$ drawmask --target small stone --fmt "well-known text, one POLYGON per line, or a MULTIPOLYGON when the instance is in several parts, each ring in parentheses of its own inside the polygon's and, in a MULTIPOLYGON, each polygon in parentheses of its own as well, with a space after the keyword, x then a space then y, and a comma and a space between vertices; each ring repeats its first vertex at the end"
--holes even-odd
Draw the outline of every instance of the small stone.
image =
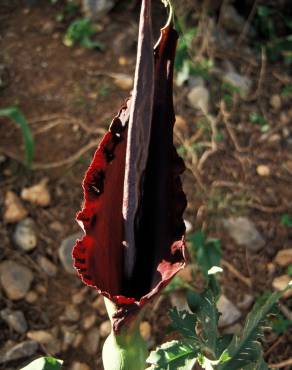
POLYGON ((104 316, 108 313, 107 312, 104 301, 103 297, 100 294, 92 303, 92 307, 97 310, 99 315, 104 316))
POLYGON ((273 135, 269 136, 268 141, 268 143, 272 145, 275 144, 279 144, 281 141, 281 137, 280 135, 275 133, 276 134, 271 134, 273 135))
POLYGON ((218 326, 221 328, 232 325, 233 324, 237 321, 238 321, 241 316, 241 312, 238 309, 226 296, 223 295, 222 294, 217 303, 217 306, 218 310, 221 314, 219 318, 218 326))
POLYGON ((37 293, 33 291, 31 291, 27 293, 25 297, 25 300, 29 303, 35 303, 38 299, 39 298, 37 293))
POLYGON ((237 335, 241 334, 243 329, 241 324, 239 323, 234 323, 236 324, 227 327, 222 330, 222 334, 226 335, 227 334, 233 334, 237 335))
POLYGON ((265 244, 265 241, 261 235, 256 228, 252 221, 245 217, 234 217, 223 220, 223 225, 230 235, 235 242, 240 246, 244 246, 253 252, 257 252, 263 248, 265 244))
POLYGON ((27 338, 31 339, 40 344, 47 344, 54 341, 55 339, 53 335, 49 332, 44 330, 36 330, 32 331, 29 331, 27 334, 27 338))
POLYGON ((105 320, 107 321, 102 322, 99 329, 100 336, 101 338, 105 338, 111 333, 112 327, 110 320, 105 320))
MULTIPOLYGON (((273 279, 272 285, 275 290, 280 291, 286 289, 290 281, 292 280, 290 276, 288 275, 282 275, 273 279)), ((292 288, 290 288, 284 293, 283 294, 283 298, 287 299, 288 298, 292 296, 292 288)))
POLYGON ((118 74, 118 73, 112 75, 114 79, 114 84, 118 87, 124 90, 128 90, 132 89, 133 85, 133 79, 131 76, 124 74, 118 74))
POLYGON ((186 311, 191 312, 187 302, 186 296, 184 292, 179 291, 175 291, 170 293, 170 301, 172 306, 176 308, 177 308, 178 311, 186 311))
POLYGON ((150 340, 151 336, 152 329, 150 323, 146 321, 144 321, 140 323, 140 333, 142 337, 146 342, 150 340))
POLYGON ((87 291, 87 287, 84 288, 86 289, 83 288, 72 296, 72 302, 74 305, 78 305, 84 302, 85 298, 85 295, 87 291))
POLYGON ((70 346, 74 343, 76 336, 76 334, 68 330, 64 332, 64 335, 62 347, 62 351, 67 351, 70 346))
POLYGON ((91 328, 96 322, 96 316, 95 314, 91 314, 91 315, 85 317, 82 321, 82 328, 85 330, 87 330, 91 328))
POLYGON ((37 239, 36 230, 35 232, 36 227, 34 221, 30 218, 26 218, 17 224, 13 237, 15 244, 20 248, 26 252, 33 250, 37 245, 37 239))
POLYGON ((269 274, 269 275, 273 275, 275 273, 276 269, 276 268, 275 264, 270 262, 271 263, 267 263, 267 270, 269 274))
POLYGON ((237 304, 238 308, 242 309, 243 310, 248 310, 250 308, 254 301, 254 297, 252 295, 248 294, 244 294, 243 299, 237 304))
POLYGON ((32 340, 28 340, 21 343, 15 345, 4 353, 3 355, 0 355, 0 364, 7 363, 7 362, 21 359, 30 357, 34 355, 38 349, 38 343, 32 340))
POLYGON ((86 351, 88 355, 95 355, 97 351, 99 345, 100 337, 98 328, 94 327, 86 334, 83 343, 83 347, 85 351, 86 351))
POLYGON ((97 20, 102 18, 103 17, 112 9, 115 4, 116 0, 83 0, 82 3, 82 9, 85 14, 88 18, 97 20))
POLYGON ((200 110, 206 113, 208 112, 209 102, 209 93, 208 89, 202 86, 197 86, 192 89, 189 93, 187 97, 190 104, 193 108, 200 110))
POLYGON ((61 261, 63 266, 68 273, 72 274, 76 274, 76 272, 73 266, 72 250, 77 240, 78 239, 82 238, 83 234, 83 232, 79 232, 69 236, 63 240, 60 247, 58 252, 60 260, 61 261))
POLYGON ((50 203, 51 201, 51 197, 47 186, 48 180, 47 178, 43 179, 39 183, 28 188, 24 188, 21 193, 21 198, 24 200, 28 201, 33 204, 43 207, 47 207, 50 203))
MULTIPOLYGON (((281 112, 280 116, 280 120, 282 124, 287 125, 290 123, 290 119, 287 113, 285 112, 281 112)), ((290 134, 290 132, 288 128, 286 127, 284 128, 283 129, 283 133, 284 137, 288 137, 290 134)))
POLYGON ((270 105, 276 110, 282 109, 281 108, 282 104, 280 95, 274 94, 276 95, 272 95, 270 99, 270 105))
POLYGON ((90 370, 90 368, 87 364, 79 362, 75 362, 71 365, 70 370, 90 370))
POLYGON ((53 221, 49 226, 51 230, 58 232, 62 232, 64 227, 63 226, 60 222, 57 221, 53 221))
POLYGON ((46 35, 52 34, 54 30, 55 26, 54 22, 49 21, 45 21, 47 22, 44 22, 41 28, 41 32, 46 35))
POLYGON ((286 267, 291 264, 292 264, 292 248, 288 248, 290 249, 284 249, 279 251, 276 256, 274 262, 275 260, 275 263, 282 267, 286 267))
POLYGON ((264 165, 258 165, 256 170, 258 175, 261 176, 265 177, 270 175, 271 171, 270 173, 270 168, 268 166, 264 165))
POLYGON ((28 213, 26 209, 25 209, 17 195, 13 192, 11 191, 7 191, 4 202, 5 209, 3 217, 5 223, 16 223, 22 220, 26 217, 28 213))
POLYGON ((2 287, 9 299, 14 300, 18 300, 24 298, 30 288, 33 279, 33 275, 30 269, 13 261, 8 260, 3 262, 0 266, 0 280, 2 287))
POLYGON ((52 277, 56 276, 57 272, 57 268, 54 263, 47 258, 43 256, 39 256, 37 260, 38 260, 38 263, 43 271, 49 276, 52 277))
POLYGON ((20 334, 24 334, 27 331, 28 327, 27 322, 22 311, 14 311, 8 308, 7 308, 0 311, 0 315, 2 319, 6 322, 11 329, 20 334))
POLYGON ((245 23, 245 20, 237 11, 232 5, 227 3, 222 3, 224 4, 221 13, 221 20, 222 24, 226 30, 233 31, 240 33, 244 27, 245 23))
POLYGON ((122 56, 121 55, 118 59, 118 61, 119 65, 124 66, 129 65, 130 63, 130 62, 126 57, 122 56))
POLYGON ((252 84, 250 79, 237 73, 233 71, 228 71, 230 72, 225 73, 222 80, 229 84, 238 89, 241 95, 246 96, 250 93, 251 86, 252 84))
POLYGON ((67 305, 65 310, 64 317, 63 317, 65 321, 75 322, 79 320, 80 316, 80 312, 79 312, 78 308, 73 305, 69 304, 71 305, 67 305))
POLYGON ((77 334, 72 346, 74 347, 72 348, 78 348, 81 344, 82 343, 84 338, 83 334, 79 333, 77 334))

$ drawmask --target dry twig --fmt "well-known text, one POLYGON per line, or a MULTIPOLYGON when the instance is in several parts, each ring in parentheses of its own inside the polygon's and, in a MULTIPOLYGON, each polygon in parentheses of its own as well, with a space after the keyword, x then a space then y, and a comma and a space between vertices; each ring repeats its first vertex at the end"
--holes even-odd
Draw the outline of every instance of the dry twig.
POLYGON ((227 261, 223 259, 221 261, 222 266, 227 268, 231 274, 232 273, 235 276, 246 285, 250 288, 252 287, 252 282, 250 278, 246 277, 239 272, 234 266, 227 261))

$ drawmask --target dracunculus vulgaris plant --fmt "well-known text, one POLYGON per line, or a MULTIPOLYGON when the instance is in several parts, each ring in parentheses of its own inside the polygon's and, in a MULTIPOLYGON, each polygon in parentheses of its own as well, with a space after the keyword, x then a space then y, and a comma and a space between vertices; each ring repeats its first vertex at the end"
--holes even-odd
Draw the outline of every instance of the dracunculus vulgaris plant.
POLYGON ((161 30, 160 38, 153 48, 151 12, 151 0, 142 0, 139 31, 137 59, 134 84, 132 94, 112 122, 108 131, 100 143, 83 181, 84 195, 83 209, 76 216, 85 233, 82 240, 77 241, 73 251, 74 265, 84 283, 97 289, 105 298, 105 302, 112 325, 112 330, 104 345, 103 352, 103 361, 105 370, 136 370, 145 369, 146 347, 140 335, 139 325, 145 305, 155 298, 181 268, 185 267, 185 228, 182 216, 186 205, 186 199, 182 189, 180 175, 185 169, 183 161, 178 155, 173 143, 173 129, 175 118, 173 103, 173 67, 178 36, 173 27, 173 19, 171 7, 168 22, 161 30))

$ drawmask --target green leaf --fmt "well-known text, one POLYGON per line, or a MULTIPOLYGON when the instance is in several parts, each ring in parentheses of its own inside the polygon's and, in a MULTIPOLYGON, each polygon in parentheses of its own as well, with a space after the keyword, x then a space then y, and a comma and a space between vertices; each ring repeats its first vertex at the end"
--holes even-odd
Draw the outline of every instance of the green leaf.
POLYGON ((182 334, 184 338, 191 338, 197 341, 197 337, 195 333, 195 325, 197 320, 195 315, 186 311, 179 311, 175 308, 169 312, 169 315, 172 321, 171 328, 175 330, 182 334))
POLYGON ((242 370, 269 370, 268 365, 267 365, 262 357, 260 357, 257 362, 253 363, 250 364, 242 368, 242 370))
POLYGON ((201 329, 201 333, 200 337, 203 345, 209 349, 214 357, 214 358, 218 357, 217 350, 217 325, 219 317, 219 313, 216 306, 216 298, 214 292, 210 289, 208 289, 199 295, 197 293, 190 291, 187 294, 187 298, 189 306, 191 310, 195 315, 199 324, 201 329))
POLYGON ((281 223, 283 226, 292 227, 292 216, 289 214, 283 214, 281 218, 281 223))
POLYGON ((11 119, 12 120, 19 126, 21 130, 25 148, 25 160, 28 167, 30 166, 33 160, 34 154, 34 140, 28 123, 26 119, 20 110, 16 107, 11 106, 13 107, 9 107, 2 109, 0 109, 0 117, 6 117, 11 119))
POLYGON ((280 313, 278 313, 275 319, 272 320, 272 329, 275 333, 280 334, 282 334, 286 332, 292 325, 292 320, 285 319, 283 315, 280 313))
POLYGON ((221 248, 221 244, 219 239, 210 239, 212 238, 206 240, 205 234, 201 231, 197 231, 197 232, 189 236, 189 239, 192 245, 192 248, 195 253, 195 259, 198 265, 202 270, 202 271, 207 278, 208 272, 213 266, 220 266, 220 264, 222 253, 221 248))
POLYGON ((196 357, 198 353, 198 347, 191 341, 181 341, 173 340, 173 341, 165 343, 159 347, 154 351, 151 352, 146 362, 154 366, 154 368, 158 370, 192 370, 192 369, 196 362, 196 357))
POLYGON ((256 112, 251 112, 249 116, 250 122, 254 124, 256 124, 262 126, 266 126, 268 123, 264 117, 258 113, 256 112))
POLYGON ((42 357, 36 360, 35 360, 28 365, 23 368, 19 369, 22 370, 57 370, 61 369, 63 361, 50 357, 42 357))
POLYGON ((249 365, 254 362, 257 362, 262 355, 262 351, 258 339, 262 337, 262 327, 265 321, 267 315, 281 296, 283 292, 276 292, 272 294, 262 303, 255 304, 252 310, 248 315, 246 321, 242 334, 239 336, 235 335, 227 349, 228 352, 231 358, 226 364, 219 365, 218 370, 232 370, 241 369, 245 366, 249 365))
POLYGON ((180 290, 183 289, 192 289, 192 286, 186 282, 181 278, 179 276, 175 276, 171 281, 165 288, 163 291, 164 294, 168 294, 174 291, 180 290))

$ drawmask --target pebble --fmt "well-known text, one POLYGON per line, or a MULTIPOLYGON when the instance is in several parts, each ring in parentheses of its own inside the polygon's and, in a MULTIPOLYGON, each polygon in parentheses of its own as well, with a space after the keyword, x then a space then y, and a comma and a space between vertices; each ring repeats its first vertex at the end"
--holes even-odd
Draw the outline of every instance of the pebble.
POLYGON ((38 343, 32 340, 28 340, 26 341, 25 341, 15 345, 4 353, 4 354, 0 356, 0 364, 7 363, 7 362, 21 359, 30 357, 34 355, 38 349, 38 343))
POLYGON ((118 87, 124 90, 128 90, 132 89, 133 85, 133 78, 129 75, 124 74, 120 73, 116 73, 111 76, 114 78, 114 84, 118 87))
POLYGON ((25 209, 17 195, 15 193, 11 191, 7 191, 4 202, 5 210, 3 216, 4 222, 9 223, 16 223, 22 220, 26 217, 28 213, 26 209, 25 209))
POLYGON ((292 264, 292 248, 288 248, 286 249, 280 250, 277 254, 274 260, 276 264, 277 264, 282 267, 286 267, 291 264, 292 264))
POLYGON ((258 165, 256 169, 258 175, 261 176, 266 177, 270 175, 271 173, 270 168, 268 166, 264 165, 258 165))
POLYGON ((72 302, 74 305, 78 305, 84 302, 86 293, 87 291, 87 287, 82 288, 80 291, 79 291, 73 294, 72 297, 72 302))
POLYGON ((116 0, 94 0, 96 1, 88 0, 83 0, 82 3, 82 9, 86 16, 91 19, 96 19, 94 20, 100 19, 106 15, 112 8, 115 4, 116 0))
POLYGON ((185 292, 177 291, 175 291, 170 293, 170 301, 172 306, 177 308, 178 311, 186 311, 191 312, 191 311, 188 305, 186 297, 185 292))
POLYGON ((227 327, 222 330, 222 334, 226 335, 227 334, 233 334, 238 335, 242 333, 243 328, 241 324, 239 323, 234 323, 236 324, 227 327))
POLYGON ((70 370, 90 370, 90 368, 87 364, 79 362, 73 362, 70 368, 70 370))
POLYGON ((243 310, 248 310, 250 308, 254 301, 254 297, 252 295, 248 294, 244 294, 243 298, 242 299, 239 303, 237 303, 238 308, 242 309, 243 310))
POLYGON ((229 234, 236 243, 240 246, 244 246, 252 252, 256 252, 262 249, 265 245, 265 241, 261 234, 259 233, 254 224, 251 220, 245 217, 234 217, 223 220, 223 225, 229 234))
POLYGON ((92 308, 96 309, 98 311, 99 315, 104 316, 107 314, 106 306, 105 305, 103 296, 99 295, 92 303, 92 308))
POLYGON ((223 81, 230 84, 236 88, 238 88, 240 91, 241 95, 246 96, 250 93, 251 85, 252 85, 251 81, 248 77, 242 76, 236 72, 232 71, 229 71, 223 75, 223 81))
POLYGON ((24 298, 30 288, 33 279, 33 275, 30 269, 13 261, 8 260, 3 262, 0 266, 0 280, 2 287, 9 299, 14 300, 18 300, 24 298))
POLYGON ((95 314, 94 313, 90 315, 83 318, 82 323, 82 328, 85 330, 87 330, 94 326, 94 323, 95 325, 97 319, 95 314))
POLYGON ((188 97, 189 104, 194 108, 202 111, 207 114, 209 107, 209 92, 207 88, 203 86, 198 86, 193 88, 192 88, 187 97, 188 97))
POLYGON ((144 321, 140 323, 140 333, 142 337, 146 342, 150 340, 151 336, 152 329, 150 323, 146 321, 144 321))
MULTIPOLYGON (((274 279, 272 283, 273 288, 278 291, 284 290, 288 285, 291 280, 292 280, 290 276, 288 275, 282 275, 275 278, 274 279)), ((290 288, 283 294, 283 298, 287 299, 288 298, 292 296, 292 288, 290 288)))
POLYGON ((26 320, 24 315, 22 311, 14 311, 8 308, 7 308, 0 311, 0 315, 1 317, 7 324, 11 329, 20 334, 25 334, 28 329, 27 321, 26 320))
POLYGON ((70 346, 72 346, 73 343, 76 337, 76 334, 73 332, 68 330, 64 332, 63 342, 62 347, 62 351, 67 351, 70 346))
POLYGON ((29 331, 27 334, 27 338, 31 339, 40 344, 47 344, 51 342, 55 341, 55 339, 53 335, 49 332, 44 330, 35 330, 33 331, 29 331))
POLYGON ((48 180, 47 178, 43 178, 39 183, 28 188, 24 188, 21 192, 21 198, 31 203, 42 207, 46 207, 50 204, 51 200, 51 197, 47 186, 48 180))
POLYGON ((83 347, 87 354, 90 355, 95 355, 97 351, 99 344, 100 339, 99 330, 99 329, 95 327, 91 329, 90 330, 85 336, 83 343, 83 347))
POLYGON ((55 264, 46 257, 42 256, 39 256, 37 260, 41 268, 48 276, 52 277, 56 276, 57 272, 57 268, 55 264))
POLYGON ((24 251, 28 252, 34 249, 37 245, 37 239, 35 222, 30 218, 26 218, 18 223, 14 232, 13 237, 15 244, 24 251))
POLYGON ((105 338, 110 334, 112 329, 112 325, 110 321, 111 320, 107 320, 103 322, 102 322, 99 329, 100 336, 101 338, 105 338))
POLYGON ((280 110, 282 105, 281 99, 280 95, 274 94, 276 95, 272 95, 270 99, 270 105, 276 110, 280 110))
POLYGON ((233 31, 240 33, 243 29, 245 24, 245 20, 237 11, 232 5, 227 3, 222 3, 224 4, 222 9, 221 16, 221 20, 222 24, 226 30, 233 31))
POLYGON ((31 304, 36 302, 39 298, 37 293, 33 291, 30 291, 26 294, 25 299, 28 303, 32 303, 31 304))
POLYGON ((67 305, 64 314, 63 319, 66 321, 75 322, 79 320, 80 318, 80 313, 78 309, 78 308, 73 305, 69 304, 71 305, 67 305))
POLYGON ((63 266, 66 271, 67 272, 71 274, 76 274, 76 272, 73 266, 73 264, 72 251, 77 239, 78 239, 82 238, 83 234, 83 232, 79 232, 69 236, 62 241, 61 245, 58 250, 59 258, 63 266))
POLYGON ((217 303, 217 307, 221 315, 220 315, 218 324, 219 328, 221 328, 232 325, 233 324, 240 319, 241 315, 241 313, 237 307, 224 295, 221 295, 217 303))

